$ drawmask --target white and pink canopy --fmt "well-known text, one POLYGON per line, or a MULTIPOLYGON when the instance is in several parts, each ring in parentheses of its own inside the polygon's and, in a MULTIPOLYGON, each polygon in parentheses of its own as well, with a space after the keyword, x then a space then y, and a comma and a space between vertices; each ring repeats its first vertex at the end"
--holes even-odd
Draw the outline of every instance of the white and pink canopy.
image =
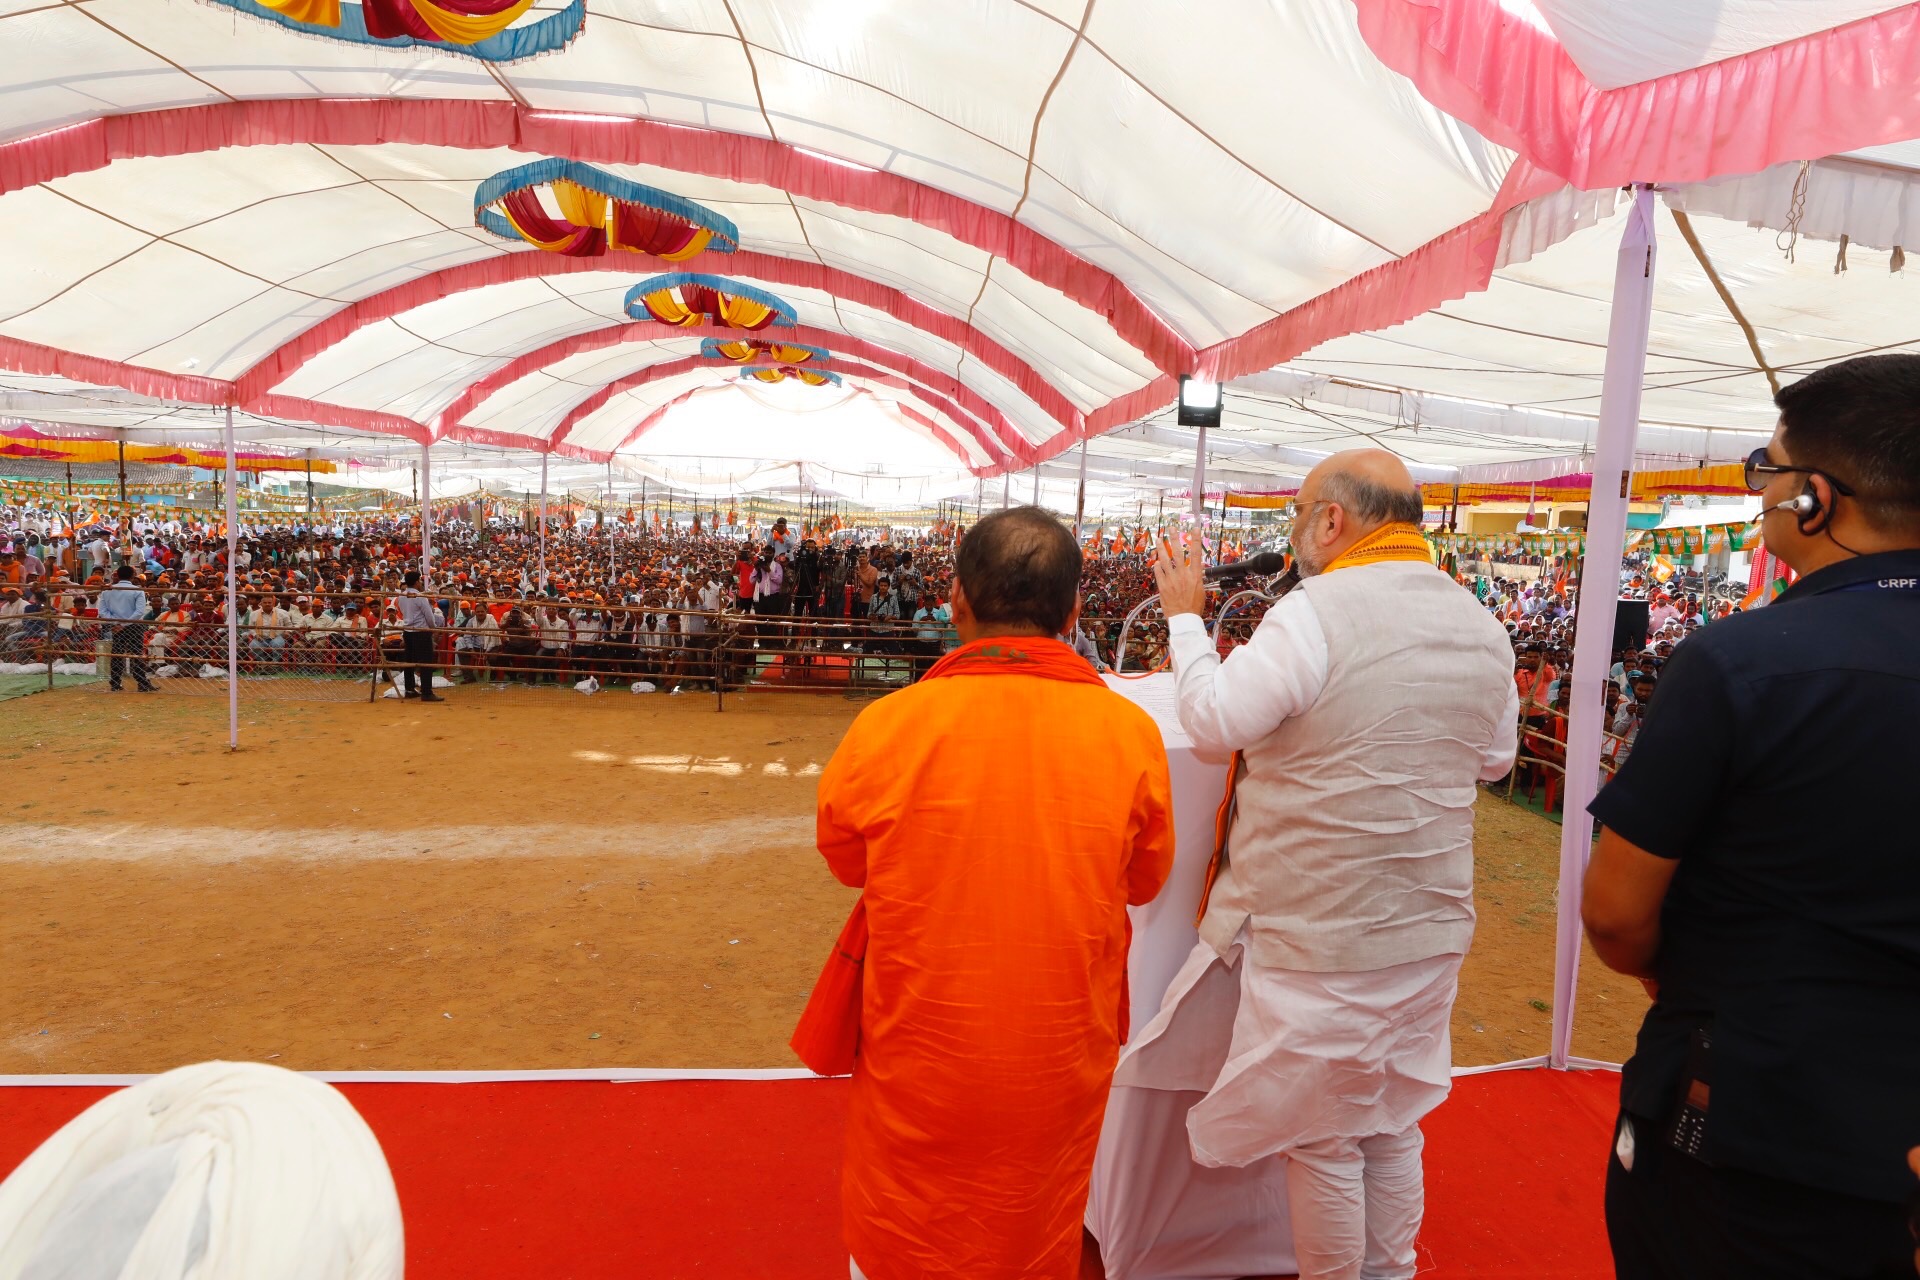
MULTIPOLYGON (((1727 460, 1768 428, 1768 378, 1911 338, 1905 277, 1886 270, 1920 219, 1920 9, 1878 0, 984 0, 541 0, 508 31, 472 45, 373 42, 375 19, 411 6, 444 25, 453 0, 367 0, 324 31, 294 20, 330 9, 323 0, 0 0, 0 412, 15 420, 149 437, 206 431, 229 405, 250 441, 367 453, 432 443, 443 477, 464 457, 655 465, 648 441, 698 398, 707 452, 746 459, 723 424, 755 404, 734 363, 702 353, 712 331, 665 324, 631 297, 647 278, 717 277, 789 307, 794 321, 749 335, 828 351, 839 385, 795 386, 824 411, 793 418, 797 439, 859 402, 875 475, 915 474, 929 500, 1029 471, 1053 493, 1076 477, 1082 441, 1095 494, 1187 485, 1193 439, 1169 421, 1179 374, 1227 380, 1226 423, 1214 439, 1215 484, 1280 489, 1325 452, 1371 441, 1399 451, 1428 479, 1571 472, 1592 448, 1613 261, 1622 184, 1651 181, 1691 225, 1666 220, 1640 449, 1665 459, 1727 460), (569 162, 611 192, 651 191, 728 229, 690 256, 622 250, 576 257, 508 236, 483 184, 541 162, 569 162)), ((566 194, 550 184, 535 197, 557 218, 566 194)))

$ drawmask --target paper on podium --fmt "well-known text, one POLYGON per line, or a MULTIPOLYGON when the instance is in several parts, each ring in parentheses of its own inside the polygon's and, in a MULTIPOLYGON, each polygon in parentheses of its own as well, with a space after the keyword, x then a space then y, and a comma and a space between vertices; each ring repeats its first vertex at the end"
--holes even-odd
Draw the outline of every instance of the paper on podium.
POLYGON ((1103 676, 1108 686, 1148 713, 1160 729, 1167 749, 1191 748, 1193 744, 1181 728, 1177 713, 1177 697, 1175 676, 1169 671, 1133 678, 1124 678, 1108 673, 1103 676))

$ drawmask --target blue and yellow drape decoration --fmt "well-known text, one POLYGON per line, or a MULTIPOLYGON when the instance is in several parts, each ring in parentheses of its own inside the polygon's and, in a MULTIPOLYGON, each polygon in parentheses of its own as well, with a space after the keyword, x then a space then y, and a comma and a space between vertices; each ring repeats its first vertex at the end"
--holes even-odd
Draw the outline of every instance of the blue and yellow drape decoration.
POLYGON ((702 341, 699 356, 710 359, 723 359, 739 364, 764 361, 780 365, 820 365, 831 361, 830 353, 825 349, 805 344, 757 339, 725 339, 707 338, 702 341))
POLYGON ((530 11, 534 0, 363 0, 359 3, 344 3, 340 0, 210 0, 216 4, 300 33, 352 44, 402 48, 421 46, 495 63, 511 63, 561 49, 582 32, 586 16, 586 0, 574 0, 562 10, 516 26, 530 11))
POLYGON ((824 370, 797 367, 790 365, 759 365, 743 369, 739 375, 740 379, 772 384, 792 378, 811 386, 833 385, 837 387, 842 385, 842 378, 837 374, 824 370))
POLYGON ((578 257, 602 256, 611 250, 642 253, 679 263, 706 251, 732 253, 738 248, 739 230, 729 219, 691 200, 620 178, 578 161, 550 158, 518 166, 487 179, 475 189, 474 204, 476 224, 499 238, 531 244, 545 251, 578 257), (547 190, 559 215, 550 214, 538 193, 547 190))
POLYGON ((772 326, 791 327, 797 322, 793 309, 781 299, 737 281, 710 275, 679 273, 648 278, 633 287, 625 297, 625 310, 631 318, 686 328, 712 327, 758 331, 772 326))

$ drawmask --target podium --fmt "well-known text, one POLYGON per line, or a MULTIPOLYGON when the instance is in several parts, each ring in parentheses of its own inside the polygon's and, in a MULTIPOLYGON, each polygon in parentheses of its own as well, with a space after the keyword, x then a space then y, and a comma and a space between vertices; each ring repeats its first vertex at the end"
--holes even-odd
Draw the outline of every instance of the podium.
POLYGON ((1198 941, 1195 921, 1207 867, 1214 849, 1216 816, 1226 783, 1226 765, 1201 761, 1178 723, 1173 675, 1169 672, 1132 680, 1106 675, 1108 685, 1150 714, 1160 729, 1169 762, 1176 847, 1173 867, 1160 894, 1146 906, 1129 908, 1133 931, 1128 964, 1132 1030, 1137 1033, 1156 1015, 1167 987, 1198 941))
MULTIPOLYGON (((1186 1114, 1202 1093, 1116 1085, 1109 1100, 1092 1177, 1085 1225, 1100 1244, 1107 1280, 1224 1280, 1295 1273, 1283 1157, 1271 1157, 1241 1169, 1208 1169, 1193 1163, 1187 1141, 1186 1114)), ((1201 761, 1178 723, 1174 675, 1163 673, 1136 679, 1106 678, 1110 687, 1150 713, 1162 732, 1172 785, 1175 856, 1169 879, 1153 903, 1129 909, 1133 931, 1128 966, 1132 1036, 1137 1037, 1159 1011, 1165 992, 1199 941, 1195 920, 1214 842, 1216 817, 1226 784, 1226 765, 1201 761)))

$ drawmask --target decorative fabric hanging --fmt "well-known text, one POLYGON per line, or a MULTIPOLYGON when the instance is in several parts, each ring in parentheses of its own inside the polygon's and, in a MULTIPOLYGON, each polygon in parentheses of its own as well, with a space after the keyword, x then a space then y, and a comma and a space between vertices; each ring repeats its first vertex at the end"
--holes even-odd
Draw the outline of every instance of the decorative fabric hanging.
POLYGON ((792 377, 810 386, 842 385, 842 377, 829 371, 808 369, 787 365, 761 365, 742 370, 739 376, 743 380, 749 379, 764 383, 779 383, 792 377))
MULTIPOLYGON (((1629 530, 1624 541, 1627 552, 1649 548, 1668 555, 1692 556, 1701 552, 1750 551, 1763 545, 1759 528, 1750 522, 1737 522, 1678 530, 1629 530)), ((1442 550, 1488 553, 1521 552, 1551 556, 1584 555, 1586 548, 1585 534, 1526 534, 1497 536, 1453 534, 1431 531, 1424 534, 1430 543, 1442 550)))
POLYGON ((344 3, 340 0, 208 0, 210 2, 299 33, 350 44, 398 47, 425 46, 494 63, 512 63, 563 48, 583 31, 586 15, 586 0, 575 0, 559 11, 516 26, 532 9, 533 0, 363 0, 359 3, 344 3))
POLYGON ((729 219, 693 201, 612 175, 578 161, 550 158, 515 167, 483 181, 473 197, 477 225, 503 239, 531 244, 545 251, 576 257, 600 257, 613 250, 646 254, 673 262, 681 262, 707 251, 730 253, 738 249, 739 230, 729 219), (540 197, 544 188, 555 211, 540 197))
MULTIPOLYGON (((115 440, 59 437, 17 427, 0 438, 0 457, 23 458, 75 463, 105 463, 118 461, 123 453, 115 440)), ((166 464, 216 469, 225 468, 225 451, 161 445, 125 444, 123 460, 129 463, 166 464)), ((301 470, 309 464, 300 457, 244 449, 235 453, 236 470, 301 470)), ((337 471, 336 463, 315 460, 312 464, 313 475, 337 471)))
POLYGON ((626 313, 635 320, 653 320, 680 328, 715 327, 756 331, 772 326, 791 327, 797 322, 793 308, 775 296, 721 276, 681 273, 653 277, 634 286, 625 297, 626 313))
POLYGON ((707 338, 702 341, 700 354, 703 358, 728 360, 740 364, 763 361, 784 365, 823 364, 831 361, 830 353, 824 349, 804 344, 756 339, 725 339, 707 338))
MULTIPOLYGON (((1507 483, 1423 484, 1423 504, 1430 509, 1490 503, 1532 503, 1542 497, 1555 504, 1583 503, 1591 500, 1592 474, 1585 472, 1538 480, 1507 483)), ((1728 496, 1748 494, 1741 464, 1720 464, 1685 469, 1634 472, 1629 498, 1636 503, 1656 502, 1665 497, 1691 494, 1728 496)), ((1259 494, 1229 493, 1225 505, 1238 509, 1272 509, 1285 507, 1297 493, 1295 489, 1259 494)))

